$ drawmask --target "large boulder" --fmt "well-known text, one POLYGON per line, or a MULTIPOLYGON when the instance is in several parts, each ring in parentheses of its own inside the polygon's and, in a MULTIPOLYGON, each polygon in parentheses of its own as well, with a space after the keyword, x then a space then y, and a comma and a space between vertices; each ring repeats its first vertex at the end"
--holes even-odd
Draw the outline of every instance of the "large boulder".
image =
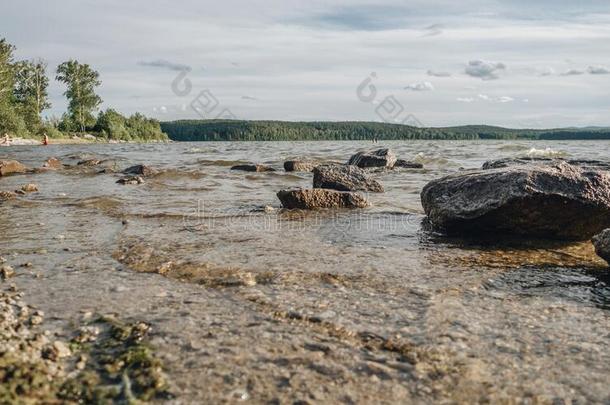
POLYGON ((391 150, 386 148, 373 151, 360 152, 352 156, 349 160, 347 164, 357 166, 361 168, 368 168, 379 167, 390 168, 394 167, 397 159, 395 155, 391 150))
POLYGON ((311 172, 316 167, 316 163, 312 161, 302 160, 303 161, 295 160, 284 161, 284 168, 286 172, 311 172))
POLYGON ((281 202, 283 207, 289 209, 311 209, 334 208, 364 208, 370 206, 365 197, 357 193, 351 192, 342 192, 334 190, 324 189, 298 189, 296 190, 283 190, 278 192, 277 196, 281 202))
POLYGON ((236 165, 232 167, 231 166, 231 170, 241 171, 254 172, 264 172, 275 171, 275 169, 271 167, 259 164, 245 164, 241 165, 236 165))
POLYGON ((27 172, 27 167, 17 161, 13 160, 0 160, 0 177, 12 174, 23 173, 27 172))
POLYGON ((610 229, 606 229, 599 234, 593 237, 592 241, 595 248, 596 254, 610 264, 610 229))
POLYGON ((314 169, 313 188, 333 189, 340 191, 360 191, 383 192, 384 188, 379 182, 373 179, 363 170, 356 166, 338 165, 321 165, 314 169))
POLYGON ((438 230, 450 234, 468 235, 484 233, 500 236, 510 234, 567 240, 585 240, 604 229, 610 227, 610 172, 583 165, 571 164, 565 161, 551 161, 546 163, 534 162, 458 173, 427 183, 421 194, 422 204, 432 226, 438 230))

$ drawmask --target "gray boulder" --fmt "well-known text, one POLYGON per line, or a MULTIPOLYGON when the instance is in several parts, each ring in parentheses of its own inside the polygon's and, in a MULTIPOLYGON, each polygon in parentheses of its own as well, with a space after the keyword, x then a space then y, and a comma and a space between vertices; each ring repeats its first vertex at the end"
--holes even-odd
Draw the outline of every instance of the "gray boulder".
POLYGON ((555 161, 542 164, 538 163, 519 164, 503 167, 457 173, 428 183, 421 193, 422 204, 432 226, 443 233, 467 236, 472 234, 489 233, 498 236, 509 234, 565 240, 586 240, 610 225, 610 173, 585 166, 574 165, 564 161, 555 161))
POLYGON ((593 237, 592 241, 595 248, 596 254, 610 264, 610 229, 606 229, 599 234, 593 237))
POLYGON ((351 192, 342 192, 334 190, 324 189, 298 189, 296 190, 283 190, 278 192, 277 196, 281 202, 283 207, 289 209, 305 209, 342 208, 367 208, 369 204, 365 197, 357 193, 351 192))
POLYGON ((349 160, 347 164, 357 166, 361 168, 370 168, 377 167, 392 168, 396 162, 396 155, 388 148, 365 152, 360 152, 352 156, 349 160))
POLYGON ((284 163, 284 168, 286 172, 311 172, 317 166, 316 162, 303 160, 304 161, 294 160, 290 160, 285 162, 284 163))
POLYGON ((314 169, 313 188, 333 189, 340 191, 361 191, 384 192, 383 186, 377 181, 373 179, 363 170, 356 166, 338 165, 321 165, 314 169))

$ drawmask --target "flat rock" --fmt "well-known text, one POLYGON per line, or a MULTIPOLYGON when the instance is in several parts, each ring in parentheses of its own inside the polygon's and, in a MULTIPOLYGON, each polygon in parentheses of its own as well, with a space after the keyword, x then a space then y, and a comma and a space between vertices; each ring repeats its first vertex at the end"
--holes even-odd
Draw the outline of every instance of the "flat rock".
POLYGON ((286 172, 311 172, 317 165, 314 161, 300 160, 290 160, 284 162, 284 168, 286 172))
POLYGON ((344 192, 326 189, 298 189, 296 190, 283 190, 277 193, 277 196, 281 202, 283 207, 289 209, 310 209, 333 208, 365 208, 370 205, 364 196, 354 192, 344 192))
POLYGON ((595 248, 596 254, 610 264, 610 229, 606 229, 599 234, 593 237, 592 241, 595 248))
POLYGON ((402 159, 397 159, 395 165, 394 163, 394 167, 406 168, 419 169, 423 168, 423 164, 402 159))
POLYGON ((27 171, 27 167, 17 161, 13 160, 0 160, 0 176, 4 176, 12 174, 24 173, 27 171))
POLYGON ((231 166, 231 170, 243 171, 254 172, 265 172, 276 171, 274 168, 267 166, 259 164, 246 164, 242 165, 236 165, 232 167, 231 166))
POLYGON ((379 182, 373 179, 363 170, 356 166, 340 165, 321 165, 314 169, 313 188, 333 189, 340 191, 360 191, 383 192, 384 188, 379 182))
POLYGON ((38 186, 35 184, 30 184, 27 184, 21 187, 20 191, 24 193, 29 193, 38 192, 38 186))
POLYGON ((137 165, 135 165, 127 168, 121 173, 126 174, 133 175, 146 176, 144 177, 151 176, 157 174, 157 170, 151 167, 141 164, 137 165))
POLYGON ((359 152, 350 158, 347 164, 357 166, 361 168, 368 168, 377 167, 392 168, 395 164, 397 159, 394 153, 389 149, 386 148, 373 151, 367 151, 359 152))
POLYGON ((587 169, 604 170, 610 170, 610 163, 601 161, 593 160, 572 159, 554 158, 521 157, 519 158, 507 158, 485 162, 482 167, 485 170, 498 168, 511 167, 521 165, 529 165, 533 164, 538 165, 553 165, 561 162, 565 162, 572 165, 587 169))
POLYGON ((508 234, 565 240, 586 240, 606 228, 610 227, 610 172, 571 164, 563 160, 550 163, 531 163, 457 173, 428 183, 421 193, 422 204, 432 226, 441 232, 463 236, 470 236, 474 234, 491 234, 498 237, 508 234))

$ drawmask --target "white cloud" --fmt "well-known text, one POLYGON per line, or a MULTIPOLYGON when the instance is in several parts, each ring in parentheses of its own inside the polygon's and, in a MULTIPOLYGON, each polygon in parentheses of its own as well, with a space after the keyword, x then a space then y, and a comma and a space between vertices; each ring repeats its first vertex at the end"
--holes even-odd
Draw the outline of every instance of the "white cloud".
POLYGON ((478 97, 480 99, 487 101, 491 100, 491 98, 487 95, 483 94, 479 94, 478 97))
POLYGON ((428 70, 427 73, 428 76, 443 78, 447 77, 451 77, 451 73, 447 72, 441 71, 428 70))
POLYGON ((502 103, 508 103, 514 101, 514 98, 507 96, 501 96, 496 99, 497 102, 502 103))
POLYGON ((432 83, 428 81, 423 81, 425 82, 415 83, 410 84, 404 88, 406 89, 404 90, 419 91, 432 91, 435 89, 432 83))
POLYGON ((604 66, 598 65, 596 66, 589 66, 587 70, 590 74, 598 75, 605 74, 610 74, 610 70, 604 66))
POLYGON ((470 97, 458 97, 456 100, 459 102, 467 103, 471 103, 475 101, 475 99, 470 97))
POLYGON ((502 63, 498 62, 494 62, 479 60, 471 60, 468 64, 465 70, 465 73, 470 76, 483 79, 484 80, 492 80, 498 78, 498 72, 506 69, 506 65, 502 63))
POLYGON ((575 69, 571 69, 561 74, 561 76, 570 76, 583 75, 585 72, 581 70, 575 69))

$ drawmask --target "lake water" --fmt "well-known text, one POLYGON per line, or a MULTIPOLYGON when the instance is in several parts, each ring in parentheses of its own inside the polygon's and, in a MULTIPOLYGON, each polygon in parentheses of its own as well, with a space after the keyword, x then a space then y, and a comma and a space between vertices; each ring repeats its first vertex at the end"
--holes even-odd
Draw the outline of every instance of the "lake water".
POLYGON ((58 157, 67 165, 89 157, 112 160, 106 164, 119 169, 143 162, 162 171, 137 187, 117 185, 118 173, 97 174, 98 168, 73 168, 60 171, 0 178, 0 190, 14 190, 27 183, 38 184, 40 191, 0 205, 0 253, 13 265, 31 261, 33 268, 19 271, 14 281, 30 300, 52 317, 48 327, 60 334, 85 311, 119 314, 123 318, 145 320, 153 325, 153 344, 162 356, 177 399, 185 403, 201 401, 356 402, 423 402, 506 401, 544 403, 561 399, 603 403, 610 401, 610 274, 589 243, 504 245, 442 238, 422 231, 423 210, 418 196, 426 182, 461 169, 479 168, 486 160, 520 156, 552 156, 607 160, 610 142, 446 141, 400 141, 375 144, 361 142, 201 143, 90 145, 4 148, 0 155, 39 168, 48 157, 58 157), (311 187, 312 174, 283 172, 283 161, 298 158, 343 162, 360 149, 391 147, 399 157, 424 163, 424 169, 400 169, 372 174, 385 186, 386 193, 367 195, 373 206, 365 210, 305 212, 281 210, 276 194, 281 189, 311 187), (247 162, 265 163, 279 169, 275 172, 249 173, 228 170, 232 165, 247 162))

